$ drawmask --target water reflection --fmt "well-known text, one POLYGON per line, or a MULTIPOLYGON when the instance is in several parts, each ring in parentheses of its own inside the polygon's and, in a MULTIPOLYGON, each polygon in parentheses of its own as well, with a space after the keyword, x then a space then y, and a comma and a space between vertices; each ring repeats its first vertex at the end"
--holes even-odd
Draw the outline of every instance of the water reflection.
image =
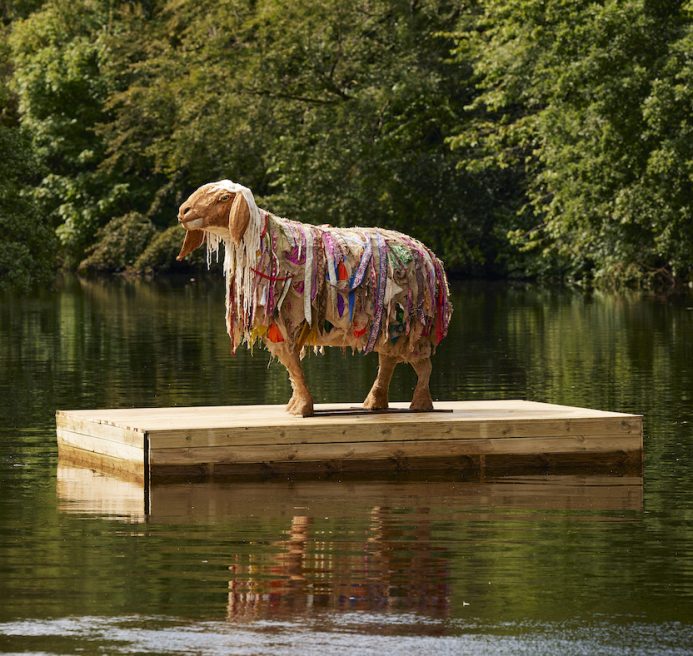
POLYGON ((643 507, 643 480, 641 476, 540 475, 510 476, 474 481, 462 481, 443 474, 433 479, 413 476, 383 475, 376 479, 332 480, 284 480, 155 484, 146 490, 142 485, 87 468, 59 463, 57 469, 57 494, 59 511, 74 514, 86 514, 135 522, 164 523, 211 523, 233 518, 252 516, 284 520, 298 516, 351 517, 356 511, 370 515, 372 508, 417 508, 434 506, 446 514, 486 519, 502 516, 502 511, 641 511, 643 507), (311 510, 311 513, 295 513, 296 509, 311 510))
MULTIPOLYGON (((503 522, 540 528, 548 521, 573 524, 638 520, 643 508, 643 490, 641 477, 575 476, 562 475, 505 477, 486 481, 390 479, 342 481, 258 481, 154 484, 150 489, 88 469, 58 464, 57 487, 60 511, 70 514, 91 515, 148 525, 148 530, 170 526, 182 540, 191 540, 191 527, 227 527, 237 536, 240 528, 243 539, 235 539, 220 557, 228 570, 227 617, 231 620, 283 619, 317 612, 376 611, 415 612, 437 617, 455 616, 464 600, 453 603, 452 598, 465 585, 451 572, 461 543, 469 538, 457 533, 461 526, 503 522)), ((513 532, 507 530, 502 540, 511 540, 513 532)), ((180 565, 186 569, 196 566, 192 562, 180 565)))
POLYGON ((125 521, 136 523, 146 521, 148 506, 148 494, 142 484, 122 479, 94 469, 63 464, 59 463, 57 469, 57 494, 59 510, 67 513, 91 514, 107 518, 119 518, 125 521))
POLYGON ((266 560, 234 554, 229 586, 228 619, 249 618, 269 618, 320 609, 339 610, 405 610, 437 615, 446 615, 450 601, 449 553, 432 542, 430 508, 403 509, 375 506, 364 514, 368 525, 345 540, 343 535, 335 535, 320 529, 312 516, 294 515, 290 521, 290 527, 284 531, 284 538, 273 543, 274 554, 266 560), (406 522, 401 521, 405 512, 406 522))

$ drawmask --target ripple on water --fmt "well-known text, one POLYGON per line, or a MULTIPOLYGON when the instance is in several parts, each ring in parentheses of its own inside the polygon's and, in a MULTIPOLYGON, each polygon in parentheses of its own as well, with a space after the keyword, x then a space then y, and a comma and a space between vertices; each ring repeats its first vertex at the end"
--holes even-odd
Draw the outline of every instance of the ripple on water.
POLYGON ((174 654, 193 653, 204 656, 269 653, 283 655, 322 656, 328 647, 331 653, 386 654, 470 654, 481 655, 528 654, 558 654, 568 656, 600 653, 610 656, 655 654, 676 656, 691 653, 685 645, 693 644, 693 629, 680 623, 652 624, 629 622, 618 624, 595 621, 586 624, 516 623, 486 624, 473 620, 438 621, 413 615, 376 615, 353 613, 336 615, 325 614, 308 621, 266 621, 241 625, 227 622, 186 622, 164 617, 77 617, 0 623, 0 648, 4 653, 45 654, 84 653, 133 654, 143 653, 174 654))

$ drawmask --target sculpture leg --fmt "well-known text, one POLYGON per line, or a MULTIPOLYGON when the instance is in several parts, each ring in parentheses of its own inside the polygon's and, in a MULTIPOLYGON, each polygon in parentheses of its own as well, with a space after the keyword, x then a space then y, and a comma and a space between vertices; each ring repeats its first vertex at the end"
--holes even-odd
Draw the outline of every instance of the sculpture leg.
POLYGON ((377 376, 369 393, 362 406, 367 409, 384 409, 388 408, 388 391, 394 370, 398 362, 397 358, 379 353, 379 366, 377 376))
POLYGON ((410 407, 411 410, 433 410, 433 402, 430 394, 429 383, 432 366, 430 358, 426 358, 419 360, 410 362, 417 375, 418 379, 410 407))
POLYGON ((289 377, 292 389, 292 395, 287 403, 286 408, 286 412, 292 413, 293 407, 297 402, 298 398, 296 392, 296 385, 290 373, 289 377))
POLYGON ((311 416, 313 413, 313 399, 307 387, 300 362, 299 354, 284 343, 276 344, 268 344, 272 354, 276 356, 288 371, 293 391, 292 396, 287 407, 287 411, 294 415, 303 416, 311 416))

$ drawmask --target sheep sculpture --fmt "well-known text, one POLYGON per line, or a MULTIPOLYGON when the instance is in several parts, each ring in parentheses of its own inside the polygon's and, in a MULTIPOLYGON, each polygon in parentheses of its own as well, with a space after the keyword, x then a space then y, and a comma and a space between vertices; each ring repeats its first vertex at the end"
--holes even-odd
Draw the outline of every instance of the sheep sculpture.
POLYGON ((388 408, 388 389, 395 366, 401 362, 410 362, 418 377, 410 409, 421 411, 434 409, 429 388, 432 354, 447 332, 451 314, 447 281, 441 261, 422 243, 402 233, 378 228, 338 228, 312 225, 281 218, 257 207, 251 190, 239 184, 226 180, 200 186, 180 207, 178 219, 186 231, 178 261, 206 242, 208 262, 223 242, 226 283, 226 323, 233 354, 244 341, 251 348, 259 339, 288 370, 293 392, 286 410, 294 415, 309 416, 315 411, 300 362, 306 347, 336 346, 380 354, 377 377, 363 405, 370 410, 388 408))

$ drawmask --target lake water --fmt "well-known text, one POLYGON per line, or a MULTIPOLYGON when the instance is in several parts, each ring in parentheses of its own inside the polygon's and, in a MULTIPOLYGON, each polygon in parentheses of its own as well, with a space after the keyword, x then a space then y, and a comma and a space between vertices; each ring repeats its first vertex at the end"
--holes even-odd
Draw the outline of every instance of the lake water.
MULTIPOLYGON (((0 295, 0 652, 30 654, 317 654, 332 653, 385 654, 630 654, 693 653, 693 297, 553 291, 505 284, 467 283, 453 286, 455 310, 450 334, 434 360, 433 397, 454 400, 519 398, 645 414, 645 477, 567 476, 518 476, 485 481, 435 477, 182 484, 155 487, 147 509, 138 486, 58 463, 54 419, 55 409, 111 407, 283 403, 291 393, 285 371, 260 351, 230 356, 223 323, 223 286, 211 280, 69 281, 32 297, 0 295)), ((364 399, 375 373, 377 356, 350 356, 334 350, 306 361, 307 375, 317 402, 350 402, 364 399)), ((400 366, 391 389, 392 400, 408 400, 414 385, 414 373, 400 366)))

